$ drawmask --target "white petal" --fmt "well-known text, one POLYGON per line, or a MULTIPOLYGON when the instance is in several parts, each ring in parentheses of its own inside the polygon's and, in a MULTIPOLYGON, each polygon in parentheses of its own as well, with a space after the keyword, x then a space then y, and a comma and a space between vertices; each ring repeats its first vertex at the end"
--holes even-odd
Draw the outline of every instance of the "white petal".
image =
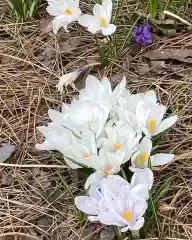
POLYGON ((150 103, 155 104, 157 103, 157 99, 156 94, 154 90, 150 90, 146 92, 143 97, 144 103, 146 101, 150 103))
POLYGON ((104 36, 108 36, 113 34, 116 30, 116 26, 113 24, 109 24, 107 28, 102 27, 104 28, 102 28, 102 33, 104 36))
POLYGON ((78 21, 80 25, 88 28, 87 30, 93 34, 94 34, 100 30, 100 23, 99 23, 97 18, 94 16, 89 15, 85 14, 86 15, 81 15, 78 19, 78 21))
POLYGON ((56 124, 63 125, 64 122, 65 124, 66 118, 64 114, 63 114, 58 111, 51 109, 49 109, 48 112, 49 117, 52 121, 56 123, 56 124))
POLYGON ((107 17, 108 22, 110 22, 111 18, 112 10, 112 1, 110 0, 103 0, 102 5, 105 10, 107 17))
POLYGON ((76 207, 82 211, 83 212, 90 215, 97 215, 98 213, 98 204, 94 201, 96 200, 91 199, 90 197, 84 196, 80 196, 75 198, 75 203, 76 207))
POLYGON ((66 22, 67 25, 67 23, 63 18, 59 18, 55 17, 52 22, 53 31, 56 35, 58 31, 61 27, 62 27, 65 22, 66 22))
POLYGON ((134 202, 134 204, 132 208, 132 211, 135 218, 136 219, 140 218, 143 214, 144 215, 148 206, 147 205, 146 199, 136 199, 134 202))
POLYGON ((118 214, 117 214, 114 212, 110 212, 112 211, 108 212, 107 212, 99 214, 98 218, 100 222, 106 225, 124 226, 125 225, 123 220, 122 222, 121 219, 118 214))
POLYGON ((95 4, 95 6, 93 8, 93 13, 95 17, 96 15, 97 19, 103 18, 101 17, 106 18, 106 13, 104 8, 102 8, 104 7, 99 4, 95 4))
POLYGON ((134 173, 134 175, 132 177, 131 183, 134 187, 135 186, 138 184, 145 184, 147 185, 149 189, 151 189, 153 184, 154 178, 153 172, 148 168, 144 168, 146 169, 143 169, 134 173))
POLYGON ((158 127, 156 133, 155 131, 155 135, 159 134, 159 133, 164 131, 169 128, 173 125, 175 124, 178 119, 179 118, 175 115, 176 116, 172 116, 162 121, 160 125, 158 127))
POLYGON ((157 166, 164 165, 169 163, 173 160, 174 156, 174 154, 170 154, 160 153, 158 154, 154 154, 156 155, 151 156, 151 162, 152 166, 157 166))
POLYGON ((81 168, 81 166, 77 164, 76 164, 70 160, 66 158, 64 158, 66 163, 70 168, 75 169, 81 168))
POLYGON ((61 94, 63 91, 63 86, 67 87, 67 86, 72 84, 77 78, 79 76, 79 72, 75 71, 67 74, 62 75, 59 80, 58 85, 57 83, 56 88, 58 88, 58 90, 61 94))
POLYGON ((98 221, 98 216, 88 216, 88 220, 91 222, 95 222, 98 221))
POLYGON ((121 228, 121 232, 127 232, 129 230, 129 226, 128 226, 121 228))
POLYGON ((87 190, 91 184, 92 185, 94 183, 98 183, 99 182, 103 179, 104 175, 104 174, 96 172, 92 174, 91 174, 86 181, 84 188, 87 190))
POLYGON ((148 200, 149 196, 149 193, 148 186, 144 184, 140 184, 136 185, 133 189, 132 187, 131 194, 134 198, 136 197, 146 200, 148 200))
POLYGON ((125 89, 126 83, 126 79, 124 76, 122 80, 120 83, 120 84, 117 85, 113 92, 112 97, 112 101, 115 103, 118 99, 122 93, 125 89))
POLYGON ((133 226, 131 226, 128 228, 132 231, 136 231, 142 228, 144 224, 144 218, 142 217, 140 217, 133 226))

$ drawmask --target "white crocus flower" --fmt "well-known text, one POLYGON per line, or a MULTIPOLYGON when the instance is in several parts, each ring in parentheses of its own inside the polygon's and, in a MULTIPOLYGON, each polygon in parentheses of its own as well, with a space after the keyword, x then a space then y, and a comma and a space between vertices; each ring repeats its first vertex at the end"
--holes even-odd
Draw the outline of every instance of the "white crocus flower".
POLYGON ((150 162, 151 166, 157 166, 166 164, 170 163, 173 159, 174 158, 174 154, 171 154, 161 153, 150 156, 152 148, 152 143, 151 139, 147 136, 145 136, 140 143, 138 147, 139 150, 132 156, 131 161, 132 165, 129 170, 136 171, 139 169, 147 168, 148 166, 148 161, 150 158, 150 162))
POLYGON ((72 72, 65 74, 61 76, 57 85, 56 86, 56 87, 60 93, 61 94, 63 93, 63 89, 64 85, 66 88, 68 85, 72 85, 74 82, 78 77, 81 72, 82 71, 75 71, 73 72, 72 72))
POLYGON ((118 197, 120 195, 124 193, 128 194, 130 199, 130 197, 136 198, 140 198, 146 200, 149 198, 149 193, 148 186, 144 184, 140 184, 133 186, 135 185, 130 184, 123 178, 118 175, 108 175, 107 178, 102 179, 102 183, 101 183, 104 194, 104 195, 111 196, 112 199, 114 199, 118 197))
POLYGON ((96 172, 90 175, 87 180, 85 184, 85 189, 89 189, 88 188, 91 184, 100 182, 101 180, 109 175, 112 175, 118 173, 120 170, 120 168, 123 163, 124 158, 124 154, 117 155, 113 153, 109 152, 106 152, 102 147, 99 151, 99 155, 97 156, 90 156, 88 166, 96 170, 96 172))
POLYGON ((118 198, 111 199, 111 196, 109 196, 105 195, 105 200, 108 211, 99 214, 98 218, 101 223, 108 225, 113 225, 121 227, 121 232, 125 232, 129 230, 138 230, 143 226, 144 222, 144 220, 143 215, 144 215, 147 208, 147 201, 141 198, 135 198, 130 196, 130 192, 124 192, 117 197, 118 198))
POLYGON ((80 91, 79 98, 79 100, 84 101, 92 101, 100 105, 105 105, 111 107, 116 104, 123 91, 125 90, 126 82, 126 78, 124 77, 121 82, 122 83, 118 84, 114 90, 112 90, 111 84, 108 78, 105 77, 100 81, 95 77, 91 75, 89 75, 86 80, 86 87, 80 91))
POLYGON ((163 120, 164 115, 166 111, 166 107, 165 106, 160 104, 156 104, 156 105, 151 107, 149 106, 145 107, 144 105, 144 109, 143 111, 147 112, 147 117, 145 120, 145 125, 143 129, 143 132, 147 135, 153 137, 169 128, 176 123, 176 122, 178 118, 176 115, 169 117, 163 120))
POLYGON ((47 11, 51 16, 54 16, 52 23, 54 33, 56 34, 61 27, 63 27, 67 32, 67 25, 77 20, 81 14, 81 11, 79 7, 79 0, 64 0, 66 1, 60 0, 48 0, 48 4, 47 11))
POLYGON ((98 221, 98 215, 104 211, 106 211, 106 208, 104 198, 100 190, 97 186, 98 185, 92 185, 89 190, 89 196, 80 196, 75 198, 75 204, 77 208, 88 215, 89 215, 88 218, 90 221, 98 221))
MULTIPOLYGON (((46 127, 46 126, 37 127, 38 130, 44 135, 45 139, 45 141, 41 144, 36 144, 35 147, 39 150, 56 150, 61 152, 64 154, 74 141, 76 141, 76 137, 73 135, 72 131, 69 130, 52 122, 46 127)), ((69 160, 70 159, 65 158, 66 163, 72 168, 75 169, 75 168, 79 168, 80 166, 69 160)))
POLYGON ((144 184, 148 186, 149 190, 152 188, 154 180, 154 176, 152 170, 148 168, 143 168, 145 169, 140 169, 134 172, 134 173, 131 180, 131 184, 134 186, 138 185, 139 184, 144 184))
POLYGON ((112 34, 116 31, 116 27, 114 24, 110 24, 111 17, 112 13, 112 1, 110 0, 103 0, 102 5, 98 4, 95 5, 93 9, 93 15, 89 15, 87 14, 80 16, 78 20, 80 25, 81 25, 87 28, 90 33, 95 34, 99 31, 101 31, 104 36, 107 36, 112 34))
POLYGON ((96 138, 102 133, 109 113, 109 109, 107 108, 102 108, 102 106, 99 106, 92 102, 88 102, 74 101, 70 106, 66 106, 64 114, 54 110, 49 110, 49 118, 57 124, 65 127, 73 131, 75 134, 80 135, 80 132, 84 129, 88 129, 92 131, 95 135, 96 138))
POLYGON ((123 163, 124 163, 129 160, 135 150, 136 145, 138 142, 140 138, 141 137, 136 135, 136 134, 131 127, 123 125, 119 122, 116 122, 117 126, 110 127, 106 127, 106 129, 107 137, 103 138, 101 138, 98 142, 98 147, 100 147, 102 146, 106 151, 111 152, 118 156, 120 156, 124 158, 123 163))
MULTIPOLYGON (((80 136, 80 138, 76 138, 70 146, 63 148, 63 151, 60 151, 64 154, 65 158, 66 159, 71 159, 81 166, 85 166, 89 167, 90 165, 90 160, 91 156, 97 156, 97 149, 95 139, 95 137, 92 131, 88 130, 83 130, 80 136)), ((69 162, 71 160, 67 161, 69 162)))
POLYGON ((83 165, 87 166, 89 156, 97 154, 97 150, 95 140, 95 138, 93 134, 90 130, 84 130, 78 137, 72 133, 73 132, 65 128, 54 123, 52 123, 47 125, 49 126, 47 127, 44 126, 36 128, 45 136, 46 140, 41 144, 36 144, 36 148, 39 150, 56 150, 61 152, 64 156, 64 158, 67 164, 68 165, 73 169, 79 168, 83 165))

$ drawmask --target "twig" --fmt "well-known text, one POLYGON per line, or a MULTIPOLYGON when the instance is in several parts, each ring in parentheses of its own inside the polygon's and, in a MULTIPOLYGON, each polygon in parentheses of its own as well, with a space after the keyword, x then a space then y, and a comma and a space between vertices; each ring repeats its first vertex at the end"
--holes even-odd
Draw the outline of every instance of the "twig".
POLYGON ((177 19, 183 23, 189 26, 192 26, 192 24, 182 18, 177 15, 166 10, 164 10, 163 13, 173 17, 177 19))
POLYGON ((66 169, 70 168, 68 166, 60 165, 49 165, 33 164, 14 164, 4 163, 0 163, 0 166, 5 167, 12 167, 27 168, 55 168, 62 169, 66 169))

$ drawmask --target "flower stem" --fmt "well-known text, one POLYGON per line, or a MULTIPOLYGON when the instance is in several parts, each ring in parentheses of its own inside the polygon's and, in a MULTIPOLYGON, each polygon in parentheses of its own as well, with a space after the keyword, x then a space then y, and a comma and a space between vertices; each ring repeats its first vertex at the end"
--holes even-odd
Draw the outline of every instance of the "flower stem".
POLYGON ((113 226, 113 230, 116 236, 117 240, 124 240, 123 235, 122 237, 122 233, 119 227, 115 226, 113 226))

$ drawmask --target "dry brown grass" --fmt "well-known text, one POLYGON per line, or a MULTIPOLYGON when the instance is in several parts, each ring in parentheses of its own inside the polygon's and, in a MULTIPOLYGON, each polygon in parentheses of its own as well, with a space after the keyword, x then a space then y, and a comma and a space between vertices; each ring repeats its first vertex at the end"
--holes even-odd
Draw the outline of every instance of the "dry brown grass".
MULTIPOLYGON (((68 51, 62 43, 68 40, 68 36, 62 32, 56 38, 52 33, 44 34, 40 31, 38 21, 21 24, 14 24, 5 20, 0 26, 0 137, 5 141, 10 141, 18 148, 9 162, 16 165, 9 167, 0 167, 0 239, 5 240, 17 239, 21 240, 46 239, 50 240, 97 239, 97 235, 103 227, 99 225, 90 226, 87 222, 82 226, 79 221, 77 213, 73 203, 73 195, 78 191, 74 176, 68 169, 41 167, 18 168, 18 164, 53 165, 59 165, 58 161, 53 154, 45 152, 38 153, 34 148, 35 143, 40 142, 42 137, 36 132, 36 127, 47 122, 47 109, 52 108, 60 109, 62 99, 66 100, 71 99, 72 90, 66 90, 62 98, 57 93, 55 87, 61 72, 68 71, 86 62, 94 62, 99 58, 94 54, 95 46, 95 41, 89 34, 78 32, 82 36, 80 45, 68 51), (51 59, 43 59, 41 54, 45 51, 52 55, 51 59)), ((192 93, 192 78, 189 74, 192 66, 188 66, 189 73, 185 72, 182 78, 174 79, 172 75, 167 75, 162 77, 154 75, 141 76, 122 65, 122 59, 118 60, 113 59, 105 70, 106 75, 110 76, 122 70, 132 77, 127 79, 129 87, 134 91, 139 90, 144 90, 151 87, 155 88, 160 101, 172 107, 172 111, 176 112, 179 117, 178 123, 166 136, 163 142, 160 142, 158 148, 163 151, 173 151, 176 155, 175 162, 157 171, 156 178, 156 185, 160 185, 170 178, 170 187, 166 196, 159 203, 158 213, 161 219, 160 223, 162 239, 175 240, 192 239, 192 184, 191 180, 192 172, 192 109, 191 105, 192 93)), ((154 48, 166 48, 170 46, 180 48, 192 47, 192 35, 187 34, 166 42, 159 42, 154 48)), ((154 229, 150 229, 146 239, 157 239, 154 229)), ((122 56, 127 56, 131 49, 126 44, 122 56)), ((142 51, 131 60, 137 65, 142 51)), ((74 40, 77 35, 74 29, 70 35, 74 40)))

